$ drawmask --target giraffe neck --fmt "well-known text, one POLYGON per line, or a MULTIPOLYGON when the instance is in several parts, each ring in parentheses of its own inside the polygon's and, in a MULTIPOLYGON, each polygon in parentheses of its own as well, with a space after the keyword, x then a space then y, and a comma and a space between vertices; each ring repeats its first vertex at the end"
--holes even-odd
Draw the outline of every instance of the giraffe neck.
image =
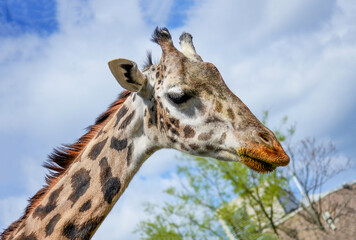
POLYGON ((92 236, 125 190, 131 180, 142 164, 156 149, 144 133, 143 123, 143 104, 138 102, 142 99, 132 94, 80 153, 73 163, 48 191, 42 201, 37 205, 13 234, 15 240, 30 237, 37 239, 49 238, 54 239, 87 239, 92 236))

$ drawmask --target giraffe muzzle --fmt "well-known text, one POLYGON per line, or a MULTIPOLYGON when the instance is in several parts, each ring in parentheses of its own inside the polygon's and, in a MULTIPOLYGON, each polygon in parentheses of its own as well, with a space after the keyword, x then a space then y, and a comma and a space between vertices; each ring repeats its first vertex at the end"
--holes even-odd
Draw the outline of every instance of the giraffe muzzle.
POLYGON ((278 141, 271 138, 267 140, 263 139, 261 143, 251 147, 243 147, 238 150, 238 154, 241 158, 241 162, 251 169, 262 173, 266 172, 270 172, 274 170, 279 166, 285 166, 289 164, 290 159, 288 155, 287 155, 278 141))

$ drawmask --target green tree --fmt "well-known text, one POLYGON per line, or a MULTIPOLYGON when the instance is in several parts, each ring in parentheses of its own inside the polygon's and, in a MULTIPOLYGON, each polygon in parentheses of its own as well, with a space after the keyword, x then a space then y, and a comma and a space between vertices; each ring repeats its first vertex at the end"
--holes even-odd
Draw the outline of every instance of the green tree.
MULTIPOLYGON (((294 161, 301 161, 299 156, 312 161, 324 156, 326 166, 317 166, 328 174, 329 178, 347 168, 345 166, 334 171, 327 169, 335 156, 333 150, 327 146, 322 144, 315 149, 315 142, 309 141, 302 141, 303 152, 300 147, 294 149, 291 140, 295 130, 295 126, 287 126, 287 120, 286 116, 281 122, 280 126, 274 130, 276 136, 287 148, 292 160, 290 170, 280 169, 268 174, 259 174, 238 163, 217 161, 213 159, 181 155, 182 164, 176 168, 180 184, 169 188, 164 191, 169 200, 162 205, 157 205, 150 203, 146 203, 146 211, 151 218, 140 222, 136 229, 142 239, 253 239, 278 239, 281 231, 289 232, 294 229, 280 229, 276 221, 284 215, 281 211, 285 205, 286 201, 298 203, 298 198, 290 187, 291 175, 303 178, 302 183, 306 192, 307 200, 309 193, 315 193, 316 189, 320 190, 321 184, 326 180, 312 174, 310 164, 304 164, 299 169, 294 161), (316 178, 314 185, 310 184, 310 179, 316 178)), ((311 203, 309 206, 301 205, 306 209, 316 225, 320 227, 321 214, 311 203)), ((263 116, 262 122, 266 124, 268 117, 267 110, 263 116)))
POLYGON ((157 239, 156 236, 165 236, 167 240, 172 236, 176 239, 229 239, 224 225, 235 239, 273 239, 271 235, 260 233, 265 229, 269 228, 273 222, 274 207, 273 203, 281 193, 281 187, 286 185, 287 181, 276 172, 269 174, 256 174, 241 164, 230 162, 221 162, 211 159, 183 155, 182 160, 184 164, 178 167, 178 175, 181 179, 180 186, 167 188, 165 193, 171 196, 171 200, 162 206, 147 204, 146 211, 152 218, 141 222, 136 231, 140 233, 142 239, 157 239), (230 203, 238 196, 243 198, 242 204, 238 206, 230 203), (248 213, 247 208, 253 210, 254 214, 248 213))

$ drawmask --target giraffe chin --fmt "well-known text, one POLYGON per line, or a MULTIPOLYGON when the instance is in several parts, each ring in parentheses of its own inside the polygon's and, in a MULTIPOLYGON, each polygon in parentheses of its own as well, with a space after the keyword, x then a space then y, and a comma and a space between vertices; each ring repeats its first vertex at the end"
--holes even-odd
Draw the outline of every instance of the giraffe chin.
POLYGON ((256 158, 251 157, 247 155, 243 154, 244 155, 240 155, 240 161, 248 167, 253 170, 262 173, 266 173, 274 171, 276 168, 277 167, 271 164, 256 158))

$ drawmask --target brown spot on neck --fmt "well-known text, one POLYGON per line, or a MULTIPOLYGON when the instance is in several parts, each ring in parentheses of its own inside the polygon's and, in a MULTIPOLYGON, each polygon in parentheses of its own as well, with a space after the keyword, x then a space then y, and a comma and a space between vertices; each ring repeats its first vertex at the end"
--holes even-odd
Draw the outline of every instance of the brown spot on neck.
POLYGON ((234 120, 235 119, 235 115, 232 109, 230 108, 227 110, 228 116, 231 120, 234 120))
POLYGON ((74 174, 71 179, 71 184, 73 191, 69 197, 68 200, 72 201, 73 202, 72 206, 74 205, 81 196, 83 196, 88 189, 90 185, 90 182, 91 178, 89 174, 89 170, 87 170, 83 168, 82 168, 75 173, 74 174))
POLYGON ((222 144, 224 143, 227 135, 225 131, 224 134, 223 132, 220 138, 219 143, 222 144))
POLYGON ((110 147, 118 151, 121 151, 127 147, 127 140, 126 138, 122 139, 118 139, 114 137, 113 138, 112 136, 111 141, 110 147))
POLYGON ((107 138, 95 144, 92 148, 88 156, 91 160, 96 160, 96 159, 100 154, 106 143, 108 139, 108 136, 107 138))
POLYGON ((222 106, 221 102, 217 100, 215 104, 215 111, 219 112, 219 114, 222 110, 222 106))
POLYGON ((199 134, 198 139, 199 140, 205 141, 210 139, 213 133, 212 129, 211 131, 207 133, 203 133, 199 134))
POLYGON ((122 106, 118 112, 116 116, 116 121, 114 127, 116 127, 120 120, 125 116, 128 111, 128 108, 126 106, 122 106))
POLYGON ((104 217, 96 217, 98 218, 93 218, 86 222, 82 224, 81 225, 70 222, 65 225, 62 231, 63 236, 70 239, 82 239, 82 240, 91 238, 95 231, 104 219, 104 217))
POLYGON ((52 217, 48 224, 47 224, 45 229, 46 235, 46 237, 50 236, 53 232, 56 225, 60 219, 61 215, 59 214, 57 214, 53 217, 52 217))
POLYGON ((34 217, 37 217, 41 219, 41 220, 45 217, 56 208, 57 204, 57 200, 60 194, 63 189, 63 184, 61 187, 56 190, 52 192, 46 205, 43 206, 41 205, 36 208, 33 214, 34 217))
POLYGON ((127 127, 131 122, 135 114, 135 110, 133 110, 123 121, 120 126, 119 129, 123 129, 127 127))
POLYGON ((184 137, 187 138, 191 138, 195 136, 195 132, 193 128, 187 125, 188 126, 185 126, 183 130, 184 133, 184 137))
POLYGON ((79 211, 82 212, 89 210, 91 207, 91 199, 90 199, 84 203, 80 208, 79 211))
POLYGON ((111 168, 106 157, 105 157, 101 159, 99 164, 101 169, 100 172, 100 181, 102 186, 101 190, 103 194, 104 200, 109 204, 111 204, 113 199, 118 192, 119 192, 121 188, 121 184, 120 180, 116 177, 112 177, 112 173, 111 168))
POLYGON ((35 234, 36 233, 32 233, 29 235, 22 234, 19 238, 19 239, 24 240, 37 240, 37 238, 35 234))

